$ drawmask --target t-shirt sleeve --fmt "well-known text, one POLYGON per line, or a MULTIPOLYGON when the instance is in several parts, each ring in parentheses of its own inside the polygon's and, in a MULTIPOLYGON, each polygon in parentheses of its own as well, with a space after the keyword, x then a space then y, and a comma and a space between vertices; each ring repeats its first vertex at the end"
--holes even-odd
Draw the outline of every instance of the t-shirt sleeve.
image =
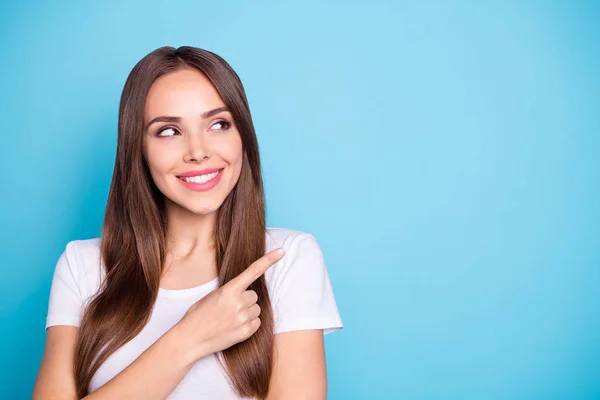
POLYGON ((69 242, 57 262, 52 279, 46 323, 46 329, 51 326, 58 325, 69 325, 79 327, 83 309, 83 304, 81 291, 79 285, 78 268, 77 270, 78 261, 74 242, 69 242))
POLYGON ((310 329, 323 329, 324 335, 344 328, 336 303, 328 273, 320 247, 314 237, 307 233, 302 233, 291 241, 284 257, 275 274, 275 281, 272 299, 275 325, 274 334, 290 331, 310 329))

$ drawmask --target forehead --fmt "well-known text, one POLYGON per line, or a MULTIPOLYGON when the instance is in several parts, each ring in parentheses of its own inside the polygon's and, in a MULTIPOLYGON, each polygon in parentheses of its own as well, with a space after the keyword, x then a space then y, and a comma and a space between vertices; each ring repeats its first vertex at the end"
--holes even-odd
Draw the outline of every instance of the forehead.
POLYGON ((199 116, 202 112, 216 108, 225 105, 212 84, 204 74, 195 69, 182 69, 167 74, 157 79, 152 85, 146 99, 144 114, 146 120, 162 115, 189 117, 199 116))

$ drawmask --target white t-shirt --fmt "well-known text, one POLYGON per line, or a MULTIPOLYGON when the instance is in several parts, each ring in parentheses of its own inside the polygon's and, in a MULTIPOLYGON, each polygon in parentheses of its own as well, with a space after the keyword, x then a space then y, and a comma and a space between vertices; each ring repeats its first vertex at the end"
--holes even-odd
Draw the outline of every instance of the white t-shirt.
MULTIPOLYGON (((325 335, 340 330, 343 326, 334 297, 329 277, 319 245, 311 234, 289 229, 266 228, 266 251, 282 246, 286 251, 285 257, 266 271, 265 278, 272 305, 274 320, 274 334, 290 331, 308 329, 323 329, 325 335)), ((101 263, 100 248, 100 238, 77 240, 68 243, 56 266, 51 287, 46 327, 57 325, 68 325, 79 326, 85 308, 93 295, 97 293, 105 273, 101 263)), ((219 286, 215 279, 199 286, 181 290, 159 289, 158 297, 148 323, 137 336, 113 353, 100 367, 91 380, 89 387, 90 392, 96 390, 124 369, 182 318, 191 305, 219 286)), ((214 353, 197 362, 167 399, 213 399, 220 400, 239 399, 231 387, 225 372, 217 361, 214 353)))

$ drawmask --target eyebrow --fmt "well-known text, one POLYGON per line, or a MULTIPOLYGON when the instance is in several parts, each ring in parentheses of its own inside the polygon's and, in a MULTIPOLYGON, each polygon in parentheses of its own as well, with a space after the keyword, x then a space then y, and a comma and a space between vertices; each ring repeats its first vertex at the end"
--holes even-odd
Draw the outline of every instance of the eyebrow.
MULTIPOLYGON (((150 121, 145 127, 146 131, 152 123, 161 122, 170 122, 174 123, 177 122, 181 122, 181 117, 173 116, 158 116, 150 121)), ((224 107, 219 107, 202 113, 201 116, 204 120, 205 119, 209 118, 221 112, 225 111, 230 112, 227 107, 223 106, 224 107)))

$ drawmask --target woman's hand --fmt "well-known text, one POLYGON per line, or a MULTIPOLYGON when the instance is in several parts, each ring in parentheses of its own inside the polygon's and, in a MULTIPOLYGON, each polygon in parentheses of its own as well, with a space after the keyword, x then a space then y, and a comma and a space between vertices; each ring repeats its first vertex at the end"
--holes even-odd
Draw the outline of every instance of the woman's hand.
POLYGON ((256 280, 285 255, 283 249, 275 249, 253 263, 239 275, 221 287, 216 289, 192 305, 182 319, 177 325, 183 330, 183 334, 192 348, 192 356, 195 361, 207 355, 221 351, 247 339, 258 330, 261 323, 259 318, 260 312, 260 306, 256 304, 258 297, 255 291, 246 289, 256 280))

